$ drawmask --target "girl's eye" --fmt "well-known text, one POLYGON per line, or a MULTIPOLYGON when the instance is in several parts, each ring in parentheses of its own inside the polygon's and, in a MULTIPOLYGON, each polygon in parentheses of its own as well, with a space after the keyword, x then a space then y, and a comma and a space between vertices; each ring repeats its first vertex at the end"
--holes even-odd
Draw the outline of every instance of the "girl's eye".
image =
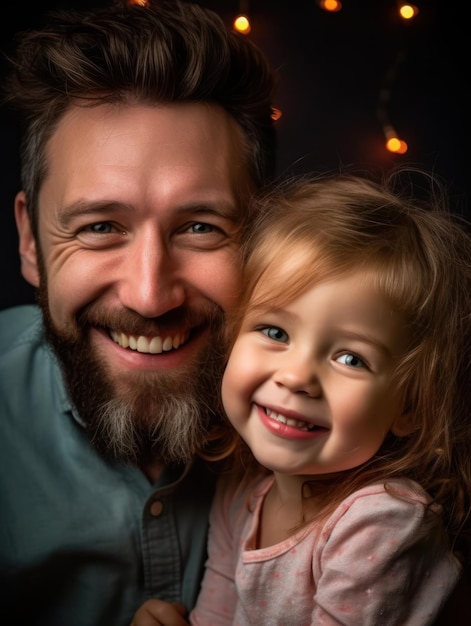
POLYGON ((286 342, 290 339, 287 334, 283 329, 276 327, 266 327, 260 329, 262 333, 266 335, 269 338, 275 341, 280 342, 286 342))
POLYGON ((367 367, 364 361, 354 354, 350 353, 346 353, 336 358, 336 361, 343 364, 353 368, 365 368, 367 367))

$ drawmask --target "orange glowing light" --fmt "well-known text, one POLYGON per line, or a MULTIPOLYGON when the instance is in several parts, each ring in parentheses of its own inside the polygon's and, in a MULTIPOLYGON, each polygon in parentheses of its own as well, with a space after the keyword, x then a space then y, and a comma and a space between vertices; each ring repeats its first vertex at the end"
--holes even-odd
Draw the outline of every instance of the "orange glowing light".
POLYGON ((419 10, 417 6, 410 4, 402 4, 399 8, 399 13, 402 18, 407 20, 412 18, 416 16, 418 14, 419 10))
POLYGON ((243 34, 249 34, 251 30, 251 26, 248 18, 246 15, 240 14, 234 19, 233 26, 235 30, 243 34))
POLYGON ((398 154, 403 154, 407 152, 408 146, 406 142, 396 137, 390 137, 386 142, 386 149, 391 152, 398 154))
POLYGON ((277 121, 282 117, 282 112, 279 108, 275 107, 272 107, 272 112, 271 116, 272 120, 277 121))
POLYGON ((329 12, 337 12, 341 10, 342 8, 342 3, 338 0, 320 0, 319 4, 321 8, 329 12))

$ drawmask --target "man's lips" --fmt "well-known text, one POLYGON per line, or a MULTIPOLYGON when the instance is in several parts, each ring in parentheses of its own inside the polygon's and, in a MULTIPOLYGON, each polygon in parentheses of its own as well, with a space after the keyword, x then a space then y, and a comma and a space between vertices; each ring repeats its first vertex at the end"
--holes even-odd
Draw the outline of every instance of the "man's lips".
POLYGON ((188 340, 190 334, 188 330, 171 334, 149 336, 128 334, 121 332, 110 330, 110 336, 113 341, 121 347, 130 349, 141 353, 150 354, 160 354, 163 352, 167 352, 180 347, 188 340))

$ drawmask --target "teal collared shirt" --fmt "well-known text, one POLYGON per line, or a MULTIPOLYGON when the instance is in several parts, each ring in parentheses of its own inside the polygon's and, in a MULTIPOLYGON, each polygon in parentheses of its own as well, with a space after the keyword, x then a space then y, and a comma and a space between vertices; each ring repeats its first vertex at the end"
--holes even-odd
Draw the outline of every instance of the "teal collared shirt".
POLYGON ((74 417, 58 365, 43 338, 40 312, 33 305, 0 311, 0 624, 26 623, 30 626, 129 626, 134 612, 145 599, 152 596, 171 601, 181 601, 190 609, 195 602, 206 556, 207 517, 214 486, 214 475, 198 464, 165 474, 152 486, 139 470, 105 461, 93 450, 79 420, 74 417))

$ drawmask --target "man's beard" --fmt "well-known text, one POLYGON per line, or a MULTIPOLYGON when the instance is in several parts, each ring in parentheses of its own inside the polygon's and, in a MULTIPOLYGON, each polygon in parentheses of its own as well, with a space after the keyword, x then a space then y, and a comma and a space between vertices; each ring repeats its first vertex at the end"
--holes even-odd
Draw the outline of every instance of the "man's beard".
POLYGON ((220 385, 225 359, 225 345, 223 328, 224 318, 222 311, 215 306, 205 319, 209 318, 210 325, 206 347, 198 357, 177 371, 129 372, 125 391, 113 382, 99 355, 92 347, 89 337, 90 326, 86 321, 91 317, 87 309, 82 313, 72 334, 56 330, 49 311, 46 282, 43 277, 38 293, 38 303, 42 311, 46 335, 60 363, 71 400, 81 418, 86 424, 91 442, 103 457, 141 466, 156 460, 168 465, 189 461, 204 443, 213 426, 220 425, 222 412, 220 397, 220 385))

